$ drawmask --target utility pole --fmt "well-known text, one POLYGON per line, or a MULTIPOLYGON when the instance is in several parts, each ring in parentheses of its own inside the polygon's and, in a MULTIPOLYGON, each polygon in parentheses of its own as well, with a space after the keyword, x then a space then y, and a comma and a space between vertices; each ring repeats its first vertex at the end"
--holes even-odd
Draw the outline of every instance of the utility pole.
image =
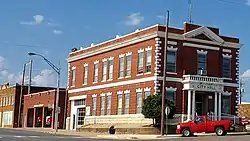
POLYGON ((31 79, 32 75, 32 65, 33 61, 31 59, 30 61, 30 65, 29 78, 29 83, 28 90, 28 94, 30 94, 31 88, 31 83, 32 77, 31 79))
POLYGON ((189 4, 188 13, 188 19, 189 23, 192 23, 192 0, 188 0, 188 6, 189 4))
MULTIPOLYGON (((162 93, 162 102, 161 117, 161 134, 163 137, 164 133, 164 121, 165 117, 164 119, 165 113, 165 91, 166 75, 166 71, 167 53, 168 38, 168 34, 169 18, 169 11, 167 11, 166 23, 165 34, 165 41, 163 53, 164 55, 164 61, 163 68, 164 66, 163 74, 163 78, 162 93)), ((167 120, 166 122, 166 128, 167 126, 167 120)), ((167 130, 166 133, 167 135, 167 130)))
POLYGON ((18 119, 18 127, 20 127, 21 113, 22 100, 23 90, 24 85, 25 75, 26 64, 25 62, 23 69, 23 73, 22 80, 21 89, 19 102, 19 106, 18 119))

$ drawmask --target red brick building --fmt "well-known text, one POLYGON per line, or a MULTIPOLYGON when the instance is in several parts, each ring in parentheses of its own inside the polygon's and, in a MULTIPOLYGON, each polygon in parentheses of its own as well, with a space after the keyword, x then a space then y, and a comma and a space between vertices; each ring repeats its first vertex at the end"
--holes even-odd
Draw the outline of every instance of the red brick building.
MULTIPOLYGON (((54 118, 56 106, 56 89, 53 90, 43 91, 26 95, 24 97, 24 106, 23 110, 24 116, 24 127, 36 127, 49 128, 53 128, 54 126, 54 118)), ((59 102, 60 112, 58 116, 58 128, 60 129, 64 128, 66 116, 66 108, 66 104, 65 104, 67 100, 66 89, 60 89, 59 98, 59 102)))
MULTIPOLYGON (((70 129, 76 129, 84 124, 105 123, 151 123, 152 119, 145 119, 141 113, 143 101, 148 95, 153 95, 157 93, 161 93, 163 78, 163 52, 165 32, 165 26, 158 25, 139 30, 123 36, 116 36, 116 38, 97 44, 93 44, 89 47, 79 49, 73 48, 68 58, 68 87, 69 91, 68 112, 68 116, 70 119, 70 129)), ((215 115, 219 120, 223 114, 235 114, 237 111, 237 100, 239 69, 239 50, 240 46, 238 38, 222 36, 218 28, 209 27, 185 23, 183 29, 170 27, 167 51, 167 60, 166 97, 175 102, 177 108, 176 119, 180 122, 190 119, 196 114, 205 114, 211 110, 215 115)))

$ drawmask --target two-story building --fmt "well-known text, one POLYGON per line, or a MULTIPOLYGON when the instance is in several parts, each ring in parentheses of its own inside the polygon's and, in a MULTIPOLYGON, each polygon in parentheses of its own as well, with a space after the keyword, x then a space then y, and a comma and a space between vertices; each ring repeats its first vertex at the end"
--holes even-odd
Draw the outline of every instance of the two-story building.
POLYGON ((162 86, 162 82, 166 81, 166 98, 175 102, 176 106, 176 117, 179 117, 179 123, 193 118, 195 114, 205 114, 208 112, 213 112, 216 119, 221 119, 223 114, 234 115, 237 111, 237 100, 239 69, 239 52, 240 46, 238 38, 221 36, 218 28, 209 27, 186 23, 183 29, 169 27, 168 32, 167 61, 166 62, 167 71, 163 72, 163 52, 165 37, 165 26, 159 25, 154 25, 128 34, 123 36, 117 36, 113 39, 97 44, 92 44, 88 47, 78 49, 74 48, 68 58, 68 87, 69 91, 68 112, 68 118, 70 118, 70 128, 75 129, 85 124, 112 123, 152 123, 152 119, 145 119, 141 113, 143 101, 148 95, 161 94, 162 86), (163 79, 163 73, 167 75, 166 80, 163 79))

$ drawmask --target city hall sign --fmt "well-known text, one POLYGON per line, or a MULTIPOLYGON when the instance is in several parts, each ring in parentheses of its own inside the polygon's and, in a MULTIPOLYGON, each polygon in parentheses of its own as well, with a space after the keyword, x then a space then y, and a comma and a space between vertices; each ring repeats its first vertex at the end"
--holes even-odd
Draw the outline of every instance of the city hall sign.
MULTIPOLYGON (((188 89, 192 89, 198 91, 202 91, 217 92, 223 92, 224 90, 224 88, 222 84, 207 83, 201 82, 198 82, 194 83, 185 84, 183 85, 188 85, 189 88, 188 89)), ((185 88, 185 86, 183 87, 185 88)), ((188 87, 187 86, 186 87, 186 88, 188 87)))

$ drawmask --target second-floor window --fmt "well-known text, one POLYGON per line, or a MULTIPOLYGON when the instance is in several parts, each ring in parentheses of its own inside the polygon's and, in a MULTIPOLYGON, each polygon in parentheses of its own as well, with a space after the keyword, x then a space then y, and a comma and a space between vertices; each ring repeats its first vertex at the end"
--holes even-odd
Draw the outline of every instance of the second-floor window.
POLYGON ((176 51, 172 51, 168 50, 167 53, 167 72, 171 72, 175 73, 176 71, 176 51))
POLYGON ((75 86, 76 78, 76 69, 74 67, 72 70, 72 77, 71 75, 72 79, 72 83, 71 86, 74 87, 75 86))
POLYGON ((94 82, 98 82, 98 63, 95 63, 94 66, 94 82))
POLYGON ((83 84, 87 85, 85 84, 87 84, 88 76, 88 66, 84 66, 84 77, 83 84))
POLYGON ((151 62, 152 54, 152 50, 147 50, 146 53, 146 72, 151 72, 151 62))
POLYGON ((113 79, 113 60, 109 60, 108 66, 109 64, 108 71, 109 69, 108 79, 111 80, 113 79))
POLYGON ((207 56, 207 55, 202 53, 198 53, 197 56, 197 68, 198 70, 196 71, 202 70, 206 70, 207 62, 206 64, 207 60, 206 62, 207 56))
POLYGON ((223 73, 223 77, 226 78, 231 78, 231 58, 225 57, 223 57, 223 66, 222 64, 223 69, 222 67, 223 73))
POLYGON ((131 55, 127 55, 129 56, 126 56, 126 76, 131 76, 131 55))
POLYGON ((122 57, 120 57, 119 70, 119 76, 120 78, 124 77, 124 56, 122 57))
POLYGON ((138 55, 138 74, 142 74, 143 72, 143 68, 144 56, 144 52, 139 52, 138 55))
POLYGON ((103 73, 102 77, 103 81, 106 81, 107 77, 107 61, 103 61, 103 73))

